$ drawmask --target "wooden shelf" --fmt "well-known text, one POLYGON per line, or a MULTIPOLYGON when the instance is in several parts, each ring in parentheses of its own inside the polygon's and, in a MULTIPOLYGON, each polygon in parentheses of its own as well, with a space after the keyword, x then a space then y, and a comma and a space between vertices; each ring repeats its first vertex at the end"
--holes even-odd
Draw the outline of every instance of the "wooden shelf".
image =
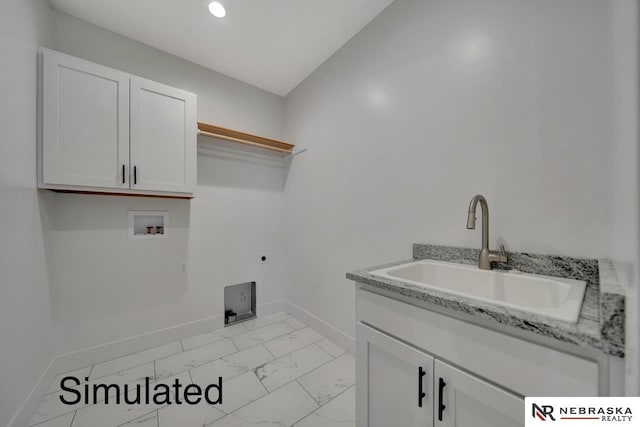
POLYGON ((287 154, 292 154, 294 145, 283 142, 246 133, 225 128, 219 127, 214 125, 198 122, 199 134, 205 136, 236 142, 262 148, 287 154))

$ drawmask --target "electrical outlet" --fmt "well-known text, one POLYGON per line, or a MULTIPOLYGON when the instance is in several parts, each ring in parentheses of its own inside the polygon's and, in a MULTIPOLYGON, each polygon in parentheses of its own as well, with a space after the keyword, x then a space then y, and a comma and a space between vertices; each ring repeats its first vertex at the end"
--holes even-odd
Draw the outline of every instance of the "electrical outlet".
POLYGON ((183 272, 187 272, 187 264, 185 263, 180 263, 179 268, 180 266, 180 271, 183 272))
POLYGON ((260 264, 264 264, 268 263, 268 256, 266 253, 262 253, 258 255, 258 263, 260 264))

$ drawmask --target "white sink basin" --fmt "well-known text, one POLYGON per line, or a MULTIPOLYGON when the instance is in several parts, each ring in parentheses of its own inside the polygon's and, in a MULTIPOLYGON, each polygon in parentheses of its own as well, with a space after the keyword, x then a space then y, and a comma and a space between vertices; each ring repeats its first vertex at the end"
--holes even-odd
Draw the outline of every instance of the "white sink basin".
POLYGON ((370 274, 464 297, 483 301, 571 323, 577 322, 587 284, 583 281, 499 270, 482 270, 475 266, 427 260, 422 260, 374 271, 370 274))

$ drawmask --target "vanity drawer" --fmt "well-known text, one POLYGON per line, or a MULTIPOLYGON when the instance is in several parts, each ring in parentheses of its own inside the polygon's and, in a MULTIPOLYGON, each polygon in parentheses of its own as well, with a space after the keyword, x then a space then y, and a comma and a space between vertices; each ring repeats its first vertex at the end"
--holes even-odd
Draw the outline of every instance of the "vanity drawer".
POLYGON ((427 352, 439 359, 449 362, 523 396, 598 396, 598 363, 541 345, 517 338, 371 292, 359 287, 356 294, 357 306, 357 321, 371 326, 427 352))

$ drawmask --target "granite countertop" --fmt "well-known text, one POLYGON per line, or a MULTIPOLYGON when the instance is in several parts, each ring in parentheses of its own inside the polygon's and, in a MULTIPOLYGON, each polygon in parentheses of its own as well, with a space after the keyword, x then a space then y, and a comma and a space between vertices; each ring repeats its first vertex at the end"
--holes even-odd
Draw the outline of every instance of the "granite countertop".
POLYGON ((421 244, 413 244, 413 259, 400 261, 349 272, 346 278, 378 289, 467 314, 477 318, 531 332, 560 341, 584 347, 589 347, 613 356, 624 357, 625 347, 624 339, 625 313, 625 291, 610 260, 578 258, 560 256, 510 252, 508 263, 494 263, 495 268, 510 270, 515 269, 523 272, 585 281, 587 285, 578 323, 572 324, 470 298, 466 298, 394 280, 371 275, 372 271, 421 259, 428 259, 465 264, 476 265, 479 254, 479 249, 461 248, 421 244))

